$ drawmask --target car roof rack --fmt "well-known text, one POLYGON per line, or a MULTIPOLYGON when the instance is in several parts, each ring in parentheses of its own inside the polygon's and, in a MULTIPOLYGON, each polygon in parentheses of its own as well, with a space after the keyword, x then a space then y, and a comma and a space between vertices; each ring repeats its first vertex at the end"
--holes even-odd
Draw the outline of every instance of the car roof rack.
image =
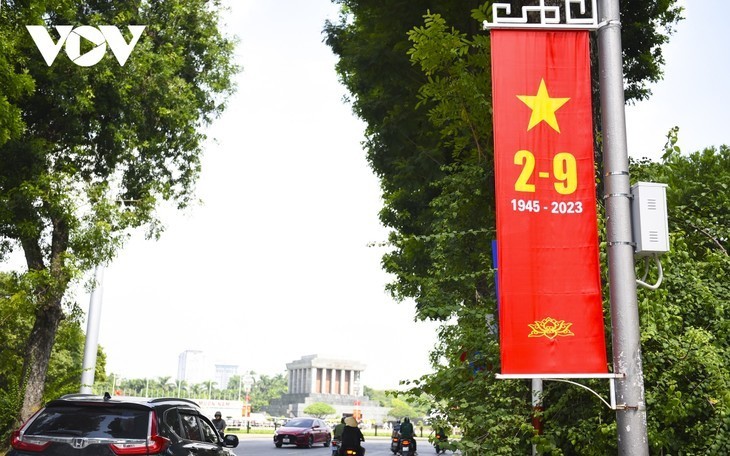
POLYGON ((200 408, 199 404, 192 400, 183 398, 166 397, 162 397, 160 398, 154 398, 149 400, 150 403, 167 402, 172 401, 176 401, 185 402, 193 405, 200 408))
POLYGON ((101 397, 101 396, 93 394, 85 393, 71 393, 63 395, 59 398, 62 399, 71 399, 80 398, 78 399, 84 398, 88 398, 101 397))
POLYGON ((61 396, 59 399, 65 400, 84 399, 91 399, 108 401, 111 400, 118 400, 145 403, 177 402, 182 402, 190 404, 200 408, 200 405, 196 402, 190 399, 171 397, 164 397, 150 398, 134 396, 111 396, 107 391, 104 395, 100 395, 84 393, 72 393, 61 396))

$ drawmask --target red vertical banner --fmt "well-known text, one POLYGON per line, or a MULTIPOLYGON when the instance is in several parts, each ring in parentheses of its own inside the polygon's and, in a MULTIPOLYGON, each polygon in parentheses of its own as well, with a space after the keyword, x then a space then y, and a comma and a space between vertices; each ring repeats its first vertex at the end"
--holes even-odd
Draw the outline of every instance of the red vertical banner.
POLYGON ((586 374, 607 372, 598 252, 588 31, 551 31, 491 30, 498 258, 500 347, 502 374, 586 374))

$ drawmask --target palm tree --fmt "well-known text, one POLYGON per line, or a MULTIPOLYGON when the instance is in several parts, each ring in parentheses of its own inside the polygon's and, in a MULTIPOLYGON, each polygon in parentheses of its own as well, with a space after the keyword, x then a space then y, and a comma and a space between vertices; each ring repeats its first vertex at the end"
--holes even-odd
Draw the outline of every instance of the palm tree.
POLYGON ((170 386, 169 387, 169 382, 172 378, 169 376, 160 376, 162 377, 158 377, 155 383, 155 387, 160 389, 162 395, 166 395, 169 390, 170 386))

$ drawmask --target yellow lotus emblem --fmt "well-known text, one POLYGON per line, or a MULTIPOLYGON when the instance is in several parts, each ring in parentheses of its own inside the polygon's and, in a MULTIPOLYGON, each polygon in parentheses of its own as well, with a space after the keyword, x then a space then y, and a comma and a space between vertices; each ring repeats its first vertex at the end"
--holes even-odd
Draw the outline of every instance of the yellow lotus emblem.
POLYGON ((553 340, 556 337, 561 336, 565 337, 574 335, 569 328, 573 324, 562 320, 559 321, 550 317, 548 317, 543 320, 528 325, 532 330, 528 337, 546 337, 553 340))

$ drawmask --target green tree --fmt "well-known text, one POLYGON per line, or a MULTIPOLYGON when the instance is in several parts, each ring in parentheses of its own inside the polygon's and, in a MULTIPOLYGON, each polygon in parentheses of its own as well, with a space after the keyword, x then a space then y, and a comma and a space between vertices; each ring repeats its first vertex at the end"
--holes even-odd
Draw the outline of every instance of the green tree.
POLYGON ((417 414, 416 410, 405 401, 397 398, 392 400, 391 404, 392 408, 388 411, 388 415, 399 420, 405 417, 415 418, 417 414))
POLYGON ((392 398, 388 395, 387 391, 381 390, 376 390, 367 386, 364 386, 363 391, 363 395, 367 397, 372 401, 378 402, 379 406, 384 407, 390 407, 392 402, 392 398))
POLYGON ((208 399, 211 399, 215 397, 214 395, 216 382, 211 380, 208 380, 200 383, 200 387, 199 391, 204 395, 200 397, 204 397, 208 399))
MULTIPOLYGON (((648 412, 648 430, 652 454, 726 454, 730 445, 730 397, 728 393, 730 352, 727 343, 730 338, 728 322, 730 286, 724 273, 730 264, 727 229, 729 213, 726 188, 730 183, 730 150, 726 145, 683 156, 675 146, 675 130, 670 135, 666 153, 661 162, 640 161, 632 164, 632 179, 667 183, 671 251, 662 257, 664 280, 659 290, 638 289, 641 321, 644 374, 648 412)), ((484 321, 492 310, 473 306, 468 314, 461 312, 458 324, 442 326, 438 345, 432 353, 436 373, 412 382, 413 391, 431 395, 433 411, 464 428, 465 439, 457 444, 461 449, 494 454, 509 454, 515 448, 526 447, 532 440, 543 454, 588 455, 614 454, 616 450, 615 414, 585 390, 557 382, 546 382, 544 396, 544 435, 534 436, 530 423, 530 394, 528 381, 496 381, 489 362, 498 360, 498 343, 484 331, 484 321), (479 352, 466 350, 459 353, 458 347, 479 347, 479 352)), ((585 384, 608 397, 608 388, 604 381, 594 380, 585 384)), ((649 270, 648 283, 658 280, 656 271, 649 270)), ((636 275, 643 276, 644 265, 638 262, 636 275)))
POLYGON ((197 0, 165 0, 149 2, 43 1, 3 7, 0 37, 20 34, 23 38, 2 43, 0 61, 9 63, 20 75, 2 83, 14 88, 5 99, 12 104, 9 113, 20 113, 21 134, 10 119, 0 128, 8 139, 0 146, 0 234, 4 254, 18 249, 23 251, 28 270, 26 279, 31 283, 32 327, 24 349, 22 383, 23 405, 18 415, 24 420, 40 405, 50 359, 59 324, 75 307, 66 294, 68 287, 94 266, 109 261, 134 228, 146 227, 151 237, 162 232, 154 211, 162 201, 171 201, 182 207, 190 203, 200 167, 204 128, 224 107, 224 100, 231 90, 233 42, 222 35, 218 27, 220 1, 197 0), (92 26, 113 24, 124 30, 127 24, 146 24, 144 33, 124 67, 109 55, 92 67, 79 67, 62 54, 48 67, 25 30, 25 25, 44 25, 48 29, 57 24, 88 25, 92 26))
MULTIPOLYGON (((367 123, 366 140, 368 160, 381 181, 384 203, 380 216, 383 223, 394 230, 391 239, 394 250, 383 257, 384 268, 396 278, 389 288, 396 298, 415 298, 418 318, 447 319, 466 299, 473 300, 476 292, 487 295, 491 282, 484 267, 490 257, 489 237, 481 235, 493 232, 494 211, 489 202, 492 191, 489 40, 480 23, 490 14, 488 6, 476 1, 434 0, 422 2, 367 0, 333 0, 342 6, 342 17, 339 23, 326 23, 327 42, 338 57, 337 70, 352 96, 353 110, 367 123), (450 191, 460 191, 459 196, 477 194, 467 204, 450 200, 450 191), (467 291, 447 278, 461 278, 472 275, 467 291), (444 264, 454 269, 433 285, 429 279, 444 270, 444 264), (463 251, 472 256, 466 262, 458 259, 463 251), (439 242, 439 234, 451 236, 447 242, 439 242), (478 252, 486 252, 486 261, 478 261, 478 252), (450 215, 444 221, 438 214, 450 215)), ((648 97, 647 84, 661 77, 662 45, 667 41, 673 26, 679 19, 681 11, 674 0, 651 1, 651 6, 628 3, 622 6, 624 57, 627 79, 627 101, 648 97)))
POLYGON ((19 100, 31 93, 34 87, 33 78, 22 70, 22 66, 15 64, 23 61, 27 58, 20 50, 19 43, 26 38, 21 28, 22 20, 25 16, 17 8, 0 8, 0 22, 6 26, 0 28, 0 147, 9 140, 17 138, 23 133, 22 108, 17 104, 19 100))
MULTIPOLYGON (((23 362, 22 355, 26 339, 32 328, 32 316, 30 301, 27 296, 29 292, 25 286, 22 275, 7 273, 0 273, 0 438, 4 442, 17 423, 17 412, 21 404, 21 375, 23 362)), ((54 398, 65 394, 78 392, 81 378, 85 338, 79 322, 78 315, 71 315, 60 323, 57 338, 49 363, 44 399, 54 398)), ((95 378, 102 383, 105 379, 105 355, 101 347, 98 347, 95 378)))
POLYGON ((198 383, 190 385, 190 391, 191 397, 195 398, 199 398, 204 397, 207 395, 207 386, 203 383, 198 383))
POLYGON ((304 413, 307 415, 319 418, 324 418, 328 416, 336 413, 335 408, 326 403, 320 402, 316 402, 311 404, 304 409, 304 413))
POLYGON ((147 392, 149 388, 149 384, 147 379, 123 379, 120 383, 119 388, 123 391, 125 395, 136 396, 144 397, 147 392))
POLYGON ((255 380, 252 386, 250 394, 251 404, 253 412, 259 412, 265 409, 269 404, 271 400, 279 398, 288 391, 288 385, 286 377, 283 373, 272 376, 265 375, 255 376, 255 380))
MULTIPOLYGON (((730 268, 730 191, 730 148, 725 145, 683 155, 676 145, 678 131, 674 128, 669 134, 664 156, 660 162, 639 161, 632 166, 633 179, 668 183, 667 192, 671 251, 661 256, 664 278, 658 291, 639 289, 639 298, 647 405, 650 411, 648 425, 652 451, 656 454, 728 454, 730 450, 730 362, 730 324, 730 284, 726 273, 730 268)), ((644 271, 642 266, 636 273, 640 278, 644 271)), ((659 279, 654 271, 650 280, 659 279)))

